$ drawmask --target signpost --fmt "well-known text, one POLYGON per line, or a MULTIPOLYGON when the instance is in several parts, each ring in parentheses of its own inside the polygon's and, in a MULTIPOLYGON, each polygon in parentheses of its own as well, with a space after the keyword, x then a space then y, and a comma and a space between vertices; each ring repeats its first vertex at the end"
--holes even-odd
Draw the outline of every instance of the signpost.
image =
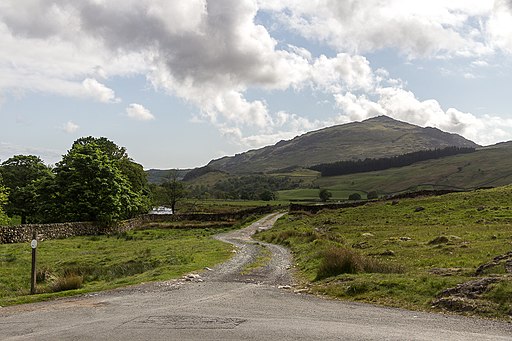
POLYGON ((35 295, 36 291, 36 257, 37 239, 37 235, 35 230, 34 229, 31 243, 32 253, 32 260, 31 281, 31 289, 30 293, 35 295))

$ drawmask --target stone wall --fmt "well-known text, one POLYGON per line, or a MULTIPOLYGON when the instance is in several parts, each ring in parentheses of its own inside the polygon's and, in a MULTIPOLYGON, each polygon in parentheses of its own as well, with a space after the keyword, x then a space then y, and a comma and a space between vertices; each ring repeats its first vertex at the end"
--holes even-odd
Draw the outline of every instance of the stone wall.
POLYGON ((320 204, 312 205, 292 203, 290 206, 289 211, 292 212, 303 211, 312 213, 316 214, 318 212, 322 210, 333 210, 345 208, 349 208, 362 206, 366 205, 369 201, 357 201, 353 202, 338 203, 326 204, 320 204))
POLYGON ((241 219, 251 215, 263 214, 271 212, 277 208, 270 206, 254 208, 235 212, 212 214, 186 214, 142 215, 135 218, 119 222, 113 225, 107 226, 101 224, 90 222, 78 222, 47 224, 30 224, 14 226, 0 226, 0 244, 28 242, 32 239, 33 231, 35 230, 39 240, 55 239, 59 239, 77 236, 109 234, 125 232, 133 229, 141 227, 145 224, 155 222, 192 221, 233 221, 241 219))

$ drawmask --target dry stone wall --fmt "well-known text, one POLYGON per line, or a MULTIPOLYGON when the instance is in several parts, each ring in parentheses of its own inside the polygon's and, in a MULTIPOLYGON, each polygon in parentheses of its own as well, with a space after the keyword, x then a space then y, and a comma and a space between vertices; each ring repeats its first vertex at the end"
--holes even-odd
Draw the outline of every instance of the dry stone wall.
POLYGON ((81 236, 122 233, 133 229, 141 227, 145 224, 155 222, 161 222, 184 221, 190 220, 199 221, 231 221, 244 218, 251 215, 268 213, 274 210, 276 207, 268 206, 235 212, 214 214, 184 214, 142 215, 132 219, 119 222, 108 226, 92 222, 78 222, 47 224, 30 224, 14 226, 0 226, 0 244, 28 242, 32 239, 33 231, 36 231, 38 240, 59 239, 77 236, 81 236))

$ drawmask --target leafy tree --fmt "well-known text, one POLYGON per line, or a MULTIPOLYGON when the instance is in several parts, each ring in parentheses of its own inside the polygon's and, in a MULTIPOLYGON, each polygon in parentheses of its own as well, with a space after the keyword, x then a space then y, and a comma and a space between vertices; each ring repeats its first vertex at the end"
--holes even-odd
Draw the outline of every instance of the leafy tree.
POLYGON ((326 202, 332 197, 332 193, 328 190, 326 189, 321 189, 319 192, 319 197, 322 202, 326 202))
POLYGON ((379 196, 377 192, 378 191, 370 191, 369 193, 368 191, 367 198, 368 200, 377 199, 379 198, 379 196))
POLYGON ((276 193, 272 191, 268 190, 264 190, 260 195, 260 199, 264 201, 269 201, 276 200, 276 193))
POLYGON ((113 142, 104 137, 97 138, 90 136, 80 138, 73 143, 72 149, 79 146, 85 146, 90 144, 94 144, 111 160, 115 160, 121 172, 130 183, 132 190, 136 192, 142 192, 146 195, 148 195, 149 191, 147 176, 143 169, 142 165, 135 163, 128 155, 125 147, 118 146, 113 142))
POLYGON ((4 180, 5 185, 9 190, 8 202, 6 208, 6 213, 11 216, 18 215, 21 217, 21 223, 25 224, 28 220, 32 222, 33 218, 36 214, 36 198, 37 194, 36 187, 36 182, 43 178, 51 176, 51 170, 43 162, 39 157, 32 155, 16 155, 3 162, 0 169, 4 180))
POLYGON ((45 186, 55 186, 57 193, 54 198, 54 208, 60 221, 99 221, 108 222, 132 217, 137 214, 146 211, 149 207, 149 200, 144 189, 147 185, 140 176, 138 167, 128 159, 125 149, 117 147, 114 143, 104 138, 87 137, 76 140, 71 149, 55 167, 55 184, 46 183, 45 186))
POLYGON ((361 200, 361 195, 358 193, 353 193, 349 195, 348 199, 351 200, 361 200))
POLYGON ((177 177, 177 172, 173 171, 171 175, 160 185, 161 189, 161 193, 163 201, 163 203, 170 205, 174 215, 175 211, 176 203, 182 199, 186 196, 186 190, 183 182, 179 181, 177 177))

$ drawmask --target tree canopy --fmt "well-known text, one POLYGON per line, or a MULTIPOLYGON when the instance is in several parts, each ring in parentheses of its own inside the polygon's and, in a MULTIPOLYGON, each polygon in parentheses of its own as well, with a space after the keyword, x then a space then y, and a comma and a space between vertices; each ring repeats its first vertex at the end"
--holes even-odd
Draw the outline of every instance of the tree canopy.
POLYGON ((53 199, 56 201, 57 213, 60 221, 101 221, 108 222, 132 217, 149 209, 149 203, 147 185, 142 167, 129 159, 124 148, 117 147, 114 143, 104 138, 87 137, 76 140, 71 149, 55 167, 55 183, 58 193, 53 199))
POLYGON ((105 138, 85 137, 75 141, 70 149, 52 170, 44 165, 39 157, 18 155, 2 163, 0 170, 6 188, 0 187, 0 207, 8 189, 9 193, 5 212, 10 216, 19 214, 22 218, 22 223, 31 222, 97 221, 108 222, 129 218, 148 211, 150 206, 149 188, 143 167, 129 158, 124 147, 119 147, 113 142, 105 138))
POLYGON ((27 223, 27 219, 31 223, 36 214, 37 182, 43 178, 51 176, 51 170, 43 162, 39 157, 32 155, 16 155, 3 162, 0 168, 3 178, 4 184, 9 190, 8 201, 6 207, 6 213, 11 216, 16 215, 20 215, 22 224, 27 223))

